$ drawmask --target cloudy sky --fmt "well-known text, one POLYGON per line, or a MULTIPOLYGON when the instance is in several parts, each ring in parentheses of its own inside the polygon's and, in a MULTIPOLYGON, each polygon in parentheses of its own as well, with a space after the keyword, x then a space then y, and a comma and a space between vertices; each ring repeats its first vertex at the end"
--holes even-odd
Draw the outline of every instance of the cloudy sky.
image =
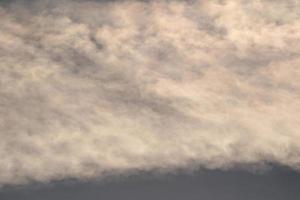
MULTIPOLYGON (((51 185, 54 193, 63 187, 70 187, 78 191, 87 187, 84 183, 97 186, 99 180, 120 176, 120 180, 106 185, 100 184, 102 188, 124 187, 131 183, 126 176, 151 172, 157 179, 147 182, 142 178, 135 182, 137 191, 142 184, 153 188, 158 184, 165 184, 165 191, 173 190, 178 193, 185 179, 190 179, 194 186, 202 183, 202 173, 209 174, 209 180, 217 182, 217 188, 226 182, 233 183, 237 179, 252 179, 262 186, 270 183, 273 176, 276 183, 273 190, 287 192, 283 187, 294 186, 300 184, 300 0, 125 0, 1 0, 0 6, 0 196, 21 191, 8 188, 24 187, 31 191, 32 184, 51 185), (174 177, 169 185, 162 180, 167 174, 174 177), (65 186, 66 180, 75 180, 76 186, 65 186), (285 178, 291 174, 299 179, 291 181, 285 178)), ((290 199, 300 199, 300 193, 295 193, 290 199)), ((214 190, 214 184, 206 190, 214 190)), ((46 192, 45 188, 36 190, 46 192)))

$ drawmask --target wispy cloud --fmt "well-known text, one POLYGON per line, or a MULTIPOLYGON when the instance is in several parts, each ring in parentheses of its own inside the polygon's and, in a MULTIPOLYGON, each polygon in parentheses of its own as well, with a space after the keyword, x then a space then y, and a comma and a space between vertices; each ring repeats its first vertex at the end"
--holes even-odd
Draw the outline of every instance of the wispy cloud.
POLYGON ((65 1, 16 1, 4 4, 0 8, 0 173, 0 184, 20 184, 29 180, 46 181, 71 177, 80 178, 100 177, 103 173, 125 172, 129 170, 139 170, 189 168, 200 166, 210 168, 227 168, 242 164, 261 164, 265 162, 274 162, 298 169, 300 165, 300 26, 300 2, 291 0, 273 2, 268 0, 248 1, 237 0, 217 1, 65 1))

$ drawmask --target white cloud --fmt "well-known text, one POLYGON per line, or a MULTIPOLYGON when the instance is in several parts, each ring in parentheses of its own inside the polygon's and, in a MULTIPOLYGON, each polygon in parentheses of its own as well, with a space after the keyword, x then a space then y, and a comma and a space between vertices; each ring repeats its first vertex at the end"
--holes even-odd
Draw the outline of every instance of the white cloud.
POLYGON ((281 1, 277 4, 267 0, 251 3, 237 0, 227 1, 147 1, 70 1, 57 1, 16 2, 3 5, 0 10, 0 135, 0 184, 20 184, 29 180, 44 181, 73 177, 81 179, 99 177, 103 174, 139 170, 172 170, 176 168, 190 169, 194 167, 227 168, 242 164, 260 165, 266 162, 272 162, 298 169, 300 161, 300 76, 299 1, 281 1))

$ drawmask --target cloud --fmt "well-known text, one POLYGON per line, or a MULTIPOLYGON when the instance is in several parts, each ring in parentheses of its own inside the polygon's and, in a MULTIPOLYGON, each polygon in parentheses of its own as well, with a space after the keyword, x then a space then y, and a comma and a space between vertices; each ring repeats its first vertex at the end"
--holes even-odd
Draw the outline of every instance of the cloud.
POLYGON ((122 173, 137 170, 158 170, 189 169, 199 167, 227 169, 239 165, 261 165, 267 161, 299 169, 300 163, 300 56, 300 11, 299 2, 290 0, 274 2, 266 0, 247 2, 241 0, 213 1, 79 1, 72 0, 55 1, 16 1, 0 6, 0 135, 0 184, 22 184, 31 180, 44 182, 71 177, 81 179, 100 177, 105 174, 122 173))

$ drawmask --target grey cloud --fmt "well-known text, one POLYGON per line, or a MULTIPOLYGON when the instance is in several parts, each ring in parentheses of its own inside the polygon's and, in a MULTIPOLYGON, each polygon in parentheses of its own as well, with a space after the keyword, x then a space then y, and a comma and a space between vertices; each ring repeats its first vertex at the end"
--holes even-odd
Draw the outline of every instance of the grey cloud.
POLYGON ((273 162, 299 169, 300 156, 299 133, 299 100, 300 82, 299 59, 300 41, 299 4, 295 1, 284 1, 277 5, 267 1, 256 1, 252 3, 236 0, 218 1, 65 1, 15 1, 1 6, 0 11, 0 57, 0 130, 1 134, 0 149, 0 184, 21 184, 30 180, 47 181, 68 178, 95 178, 107 173, 123 173, 136 170, 172 170, 178 168, 191 169, 196 167, 217 168, 225 169, 239 165, 260 165, 266 162, 273 162), (278 23, 278 14, 287 16, 278 23))

